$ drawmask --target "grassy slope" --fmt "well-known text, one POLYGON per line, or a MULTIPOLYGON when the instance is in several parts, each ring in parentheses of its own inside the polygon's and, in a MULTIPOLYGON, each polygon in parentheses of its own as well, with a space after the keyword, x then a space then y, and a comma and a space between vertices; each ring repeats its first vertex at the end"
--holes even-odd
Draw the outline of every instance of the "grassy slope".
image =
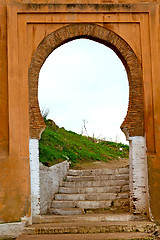
POLYGON ((46 120, 46 130, 44 131, 40 140, 40 162, 46 165, 50 166, 65 160, 71 160, 71 166, 74 167, 76 163, 87 162, 102 161, 107 162, 105 161, 121 158, 128 158, 129 146, 119 143, 112 142, 106 141, 94 142, 94 139, 83 136, 73 132, 65 130, 64 128, 60 128, 54 124, 55 123, 49 120, 46 120), (121 152, 120 148, 124 149, 121 152))

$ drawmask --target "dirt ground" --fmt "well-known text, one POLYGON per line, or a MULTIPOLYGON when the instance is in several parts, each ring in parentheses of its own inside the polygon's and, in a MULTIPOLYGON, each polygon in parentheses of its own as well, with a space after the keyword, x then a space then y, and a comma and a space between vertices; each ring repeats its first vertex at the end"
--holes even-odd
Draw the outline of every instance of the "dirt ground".
POLYGON ((76 164, 76 168, 75 166, 74 169, 98 169, 113 168, 113 169, 116 168, 126 167, 129 166, 129 159, 120 158, 118 159, 117 159, 110 161, 107 162, 97 161, 90 163, 87 162, 87 163, 76 164))

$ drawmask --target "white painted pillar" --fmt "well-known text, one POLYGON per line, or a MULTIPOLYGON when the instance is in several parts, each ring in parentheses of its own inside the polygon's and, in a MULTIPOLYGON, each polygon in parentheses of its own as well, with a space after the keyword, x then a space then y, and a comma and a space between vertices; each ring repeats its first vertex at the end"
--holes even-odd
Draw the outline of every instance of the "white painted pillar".
POLYGON ((147 163, 146 146, 146 142, 145 137, 139 136, 129 137, 130 147, 129 146, 130 155, 130 183, 130 194, 131 212, 136 213, 147 213, 148 215, 149 210, 149 206, 148 185, 148 178, 147 163))
POLYGON ((39 170, 39 140, 35 139, 30 139, 29 143, 30 157, 30 166, 31 184, 31 207, 32 217, 36 215, 40 214, 40 187, 39 170))

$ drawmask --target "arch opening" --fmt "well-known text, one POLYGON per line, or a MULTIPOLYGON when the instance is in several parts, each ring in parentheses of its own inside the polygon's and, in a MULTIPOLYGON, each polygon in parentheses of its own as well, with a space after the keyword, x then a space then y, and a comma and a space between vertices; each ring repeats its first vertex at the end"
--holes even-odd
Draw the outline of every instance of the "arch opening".
POLYGON ((143 91, 143 83, 141 66, 135 54, 129 45, 119 36, 115 33, 98 25, 92 24, 71 24, 50 34, 40 43, 33 56, 29 70, 29 92, 30 114, 30 136, 31 140, 38 140, 45 126, 39 107, 38 100, 38 83, 39 73, 42 66, 46 59, 51 53, 55 49, 64 44, 75 39, 84 38, 96 41, 112 48, 118 56, 119 56, 125 67, 128 75, 129 87, 129 104, 127 114, 124 121, 121 126, 121 128, 130 142, 131 149, 130 152, 130 200, 131 212, 138 213, 148 213, 148 205, 147 185, 147 178, 146 171, 147 173, 145 142, 144 134, 143 91), (140 188, 146 189, 141 193, 140 188))
POLYGON ((120 129, 120 127, 126 115, 128 107, 129 92, 127 75, 124 67, 122 63, 115 53, 109 48, 92 40, 84 39, 74 40, 54 50, 48 57, 40 70, 38 92, 39 103, 41 112, 44 112, 44 109, 50 109, 47 118, 54 120, 57 125, 80 134, 83 132, 89 136, 118 142, 127 143, 124 134, 120 129), (83 129, 84 120, 87 125, 87 134, 83 129))

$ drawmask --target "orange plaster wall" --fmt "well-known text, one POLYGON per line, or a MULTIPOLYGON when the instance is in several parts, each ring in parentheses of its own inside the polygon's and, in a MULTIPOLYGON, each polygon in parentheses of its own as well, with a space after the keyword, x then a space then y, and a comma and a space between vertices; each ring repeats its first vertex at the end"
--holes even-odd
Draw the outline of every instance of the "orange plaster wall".
POLYGON ((0 6, 0 24, 1 22, 0 29, 0 81, 1 79, 0 86, 0 116, 1 114, 0 121, 0 127, 1 125, 0 132, 0 157, 6 155, 8 151, 8 113, 7 108, 8 110, 8 106, 7 83, 7 58, 6 53, 7 55, 6 46, 6 11, 5 6, 6 5, 2 4, 0 6))
MULTIPOLYGON (((30 216, 30 181, 29 158, 28 143, 28 132, 27 123, 25 129, 23 125, 25 118, 20 118, 16 116, 15 130, 14 134, 18 133, 17 142, 13 143, 11 147, 17 151, 9 152, 10 144, 9 138, 15 136, 10 136, 9 130, 8 99, 8 81, 7 50, 7 24, 7 4, 13 3, 57 3, 62 2, 66 3, 66 1, 54 0, 24 0, 18 1, 8 0, 0 1, 0 127, 1 125, 0 132, 0 222, 4 222, 19 221, 22 216, 30 216)), ((148 81, 145 88, 146 93, 145 103, 147 107, 146 110, 145 121, 147 122, 152 114, 154 114, 154 124, 146 127, 147 136, 151 135, 155 136, 155 139, 148 137, 147 144, 149 150, 148 155, 149 179, 149 184, 151 208, 152 213, 156 220, 160 222, 160 212, 156 210, 160 209, 160 157, 160 129, 159 125, 160 121, 160 78, 157 69, 151 73, 150 70, 151 63, 147 62, 146 59, 143 59, 143 54, 146 56, 148 49, 144 49, 142 54, 142 51, 144 44, 142 40, 149 36, 142 36, 142 32, 138 24, 133 23, 131 28, 128 24, 108 23, 103 25, 120 35, 132 48, 136 53, 142 65, 148 66, 148 71, 143 72, 147 80, 147 74, 156 74, 156 77, 153 76, 152 87, 148 81), (153 99, 151 100, 147 97, 151 88, 153 88, 153 99), (147 105, 147 101, 152 102, 153 100, 154 110, 147 105), (132 37, 134 34, 135 38, 132 37)), ((66 25, 65 23, 61 24, 43 24, 39 25, 29 24, 27 31, 27 42, 28 50, 26 63, 29 67, 32 56, 36 48, 46 35, 59 28, 66 25)), ((97 0, 96 3, 130 3, 131 0, 97 0)), ((95 3, 95 0, 68 0, 67 3, 95 3)), ((155 44, 159 44, 159 50, 160 48, 160 37, 156 36, 155 39, 155 44)), ((160 66, 160 55, 158 55, 156 64, 160 66)), ((160 3, 160 0, 155 1, 151 0, 147 0, 146 3, 153 2, 160 3)), ((21 108, 27 107, 26 103, 21 102, 21 108)), ((19 111, 15 105, 15 109, 13 109, 13 114, 19 111)), ((152 55, 152 59, 156 59, 154 49, 152 55)), ((139 3, 139 0, 132 0, 133 3, 139 3)), ((23 82, 20 86, 27 87, 23 82)), ((26 121, 28 121, 27 116, 29 115, 26 115, 26 121)), ((63 15, 62 18, 67 19, 63 15)), ((25 92, 26 96, 27 98, 27 92, 25 92)))
POLYGON ((0 127, 0 188, 0 222, 7 222, 20 221, 21 217, 25 216, 29 217, 31 213, 30 206, 30 187, 29 164, 29 155, 23 157, 19 154, 11 155, 9 153, 9 133, 8 98, 8 77, 7 70, 8 72, 7 59, 7 24, 7 16, 6 5, 12 1, 1 1, 0 4, 0 127))

